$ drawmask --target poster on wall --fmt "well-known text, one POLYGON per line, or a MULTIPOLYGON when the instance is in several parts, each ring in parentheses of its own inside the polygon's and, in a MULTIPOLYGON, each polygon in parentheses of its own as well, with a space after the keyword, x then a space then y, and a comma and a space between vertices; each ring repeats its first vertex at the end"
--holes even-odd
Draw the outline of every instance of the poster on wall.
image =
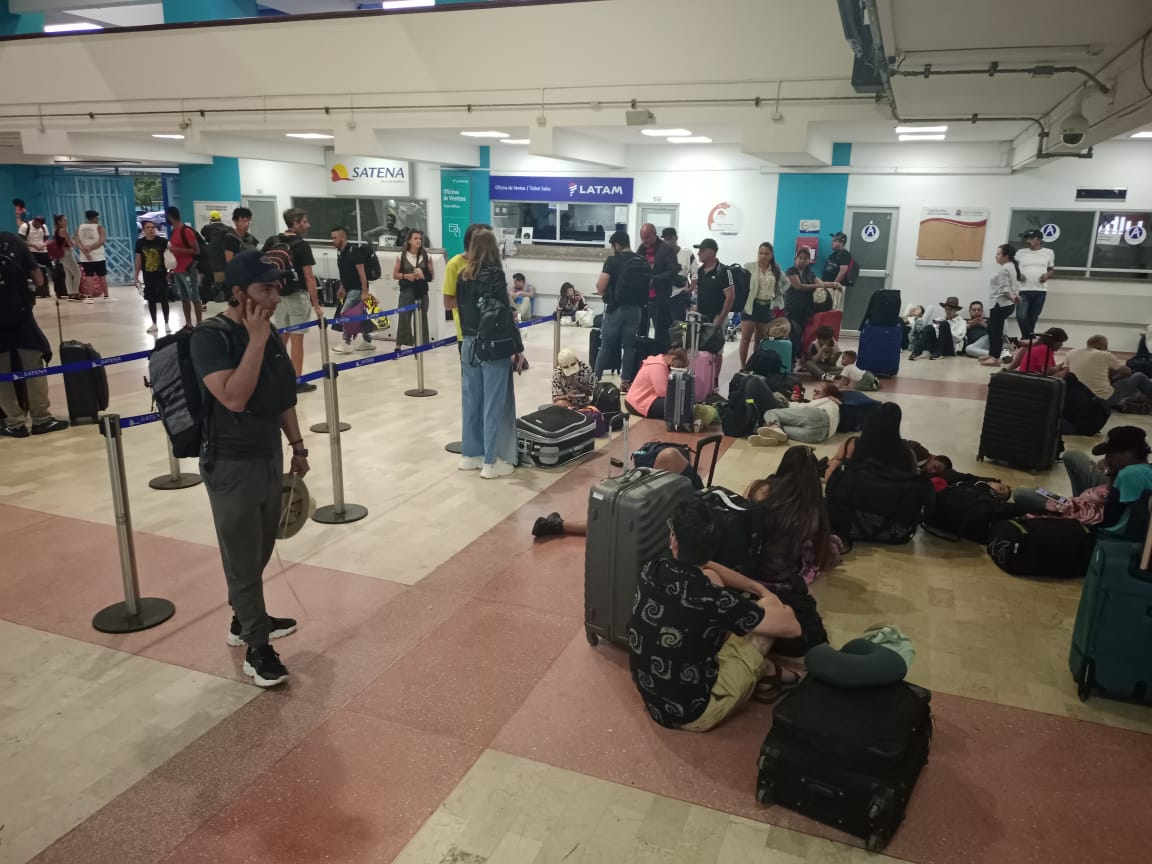
POLYGON ((468 172, 456 170, 441 169, 441 199, 442 229, 444 233, 443 245, 449 258, 465 251, 463 241, 464 234, 471 223, 471 177, 468 172))
POLYGON ((982 263, 986 230, 989 213, 988 208, 922 207, 916 254, 916 264, 920 266, 961 267, 979 267, 982 263))
POLYGON ((404 161, 334 154, 329 151, 326 155, 326 169, 328 176, 328 191, 332 196, 367 197, 395 196, 408 197, 411 193, 411 176, 410 163, 404 161))
POLYGON ((710 234, 725 236, 738 236, 743 227, 743 215, 741 209, 736 205, 729 202, 719 202, 710 209, 707 218, 707 229, 710 234))
POLYGON ((221 220, 225 225, 232 226, 232 214, 235 208, 240 206, 240 201, 193 201, 192 226, 198 230, 209 223, 211 213, 216 212, 220 213, 221 220))

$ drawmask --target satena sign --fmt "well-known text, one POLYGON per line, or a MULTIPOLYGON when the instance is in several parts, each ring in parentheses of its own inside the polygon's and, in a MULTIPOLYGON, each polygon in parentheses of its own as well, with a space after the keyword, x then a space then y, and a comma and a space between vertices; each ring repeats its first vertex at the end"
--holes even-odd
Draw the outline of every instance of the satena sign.
POLYGON ((491 200, 538 202, 571 202, 627 204, 633 201, 633 178, 563 177, 491 176, 489 180, 491 200))
POLYGON ((407 196, 411 194, 411 171, 409 162, 361 157, 342 156, 328 153, 326 165, 329 176, 329 191, 333 196, 379 196, 384 195, 407 196))

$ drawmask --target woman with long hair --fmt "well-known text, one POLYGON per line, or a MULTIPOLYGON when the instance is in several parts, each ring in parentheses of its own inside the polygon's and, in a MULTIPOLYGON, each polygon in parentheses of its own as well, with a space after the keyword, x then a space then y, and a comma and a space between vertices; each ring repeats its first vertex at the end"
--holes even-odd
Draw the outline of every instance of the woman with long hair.
POLYGON ((895 403, 885 401, 865 422, 862 432, 848 456, 848 460, 857 462, 872 461, 893 469, 906 469, 912 472, 917 472, 916 459, 907 443, 901 436, 902 409, 895 403))
POLYGON ((1061 377, 1064 371, 1063 364, 1057 364, 1055 355, 1068 340, 1068 334, 1062 328, 1052 327, 1042 333, 1037 335, 1026 344, 1022 343, 1015 353, 1008 367, 1009 371, 1029 372, 1047 376, 1055 375, 1061 377))
POLYGON ((1026 282, 1015 256, 1016 250, 1011 244, 1001 244, 996 250, 995 261, 1000 266, 990 281, 990 308, 988 324, 989 356, 980 361, 982 365, 1000 367, 1003 348, 1005 322, 1012 314, 1019 299, 1019 290, 1026 282))
MULTIPOLYGON (((403 307, 418 303, 423 344, 430 342, 428 315, 428 287, 434 276, 432 265, 424 245, 424 233, 418 229, 411 229, 406 238, 404 249, 394 265, 393 278, 399 282, 399 305, 403 307)), ((417 345, 413 328, 413 312, 400 312, 398 318, 396 349, 417 345)))
POLYGON ((754 339, 756 347, 766 336, 769 323, 778 315, 784 304, 784 294, 789 284, 776 261, 772 244, 766 241, 759 244, 757 260, 744 265, 751 275, 748 300, 740 311, 740 337, 739 352, 741 368, 745 368, 754 339))
POLYGON ((79 286, 81 277, 80 268, 73 252, 75 243, 68 229, 67 217, 58 213, 54 218, 53 240, 55 244, 55 251, 52 257, 56 258, 53 270, 55 288, 57 296, 65 296, 71 299, 79 299, 79 286))
POLYGON ((482 316, 500 315, 506 322, 512 320, 511 305, 498 243, 493 232, 482 230, 474 232, 468 254, 468 261, 458 280, 456 292, 462 337, 461 358, 462 374, 462 457, 458 467, 462 470, 480 469, 482 479, 493 479, 511 474, 517 462, 516 413, 512 371, 520 372, 526 367, 517 329, 512 329, 514 344, 506 356, 484 356, 490 352, 483 344, 477 345, 482 316))

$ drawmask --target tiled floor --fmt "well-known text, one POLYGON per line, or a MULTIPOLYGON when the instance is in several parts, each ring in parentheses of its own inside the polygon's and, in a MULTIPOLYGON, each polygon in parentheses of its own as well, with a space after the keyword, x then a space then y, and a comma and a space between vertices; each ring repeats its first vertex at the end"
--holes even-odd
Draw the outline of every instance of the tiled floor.
MULTIPOLYGON (((0 540, 10 552, 0 583, 0 860, 102 864, 312 861, 480 864, 503 862, 863 862, 859 841, 753 799, 756 753, 772 719, 757 705, 704 737, 660 730, 642 712, 620 650, 588 647, 583 635, 583 543, 575 537, 533 543, 527 531, 539 513, 581 514, 592 482, 610 472, 603 454, 558 471, 518 470, 512 479, 489 483, 456 468, 442 444, 458 436, 458 362, 450 347, 426 355, 426 377, 437 398, 407 399, 415 374, 411 359, 354 370, 340 377, 347 500, 367 505, 370 518, 350 526, 310 526, 281 547, 266 576, 270 608, 301 619, 300 632, 279 644, 294 679, 278 692, 260 693, 243 681, 239 652, 223 643, 228 614, 204 489, 153 492, 146 480, 167 471, 163 438, 157 425, 126 430, 124 441, 142 587, 177 603, 176 617, 152 631, 119 638, 91 630, 91 614, 120 595, 120 579, 102 440, 91 427, 29 441, 0 440, 0 540)), ((1017 580, 996 570, 977 547, 920 536, 907 547, 860 548, 813 586, 831 638, 839 643, 879 620, 897 623, 917 645, 912 678, 933 690, 937 724, 933 755, 889 855, 920 864, 1140 861, 1144 815, 1152 804, 1152 711, 1102 699, 1079 703, 1065 664, 1079 586, 1017 580)), ((958 468, 999 474, 1008 482, 1069 488, 1060 470, 1036 477, 974 462, 986 368, 957 359, 906 364, 878 395, 905 408, 905 434, 952 456, 958 468)), ((113 355, 146 347, 142 309, 128 291, 117 304, 65 307, 65 331, 113 355)), ((782 452, 726 440, 715 482, 738 490, 772 471, 782 452)), ((548 399, 552 333, 548 325, 525 331, 532 368, 516 385, 522 412, 548 399)), ((149 408, 139 365, 110 367, 114 409, 126 415, 149 408)), ((308 484, 321 504, 332 499, 327 440, 309 434, 314 466, 308 484)), ((631 443, 668 436, 656 422, 634 427, 631 443)), ((300 402, 307 424, 324 418, 318 393, 300 402)), ((587 332, 565 326, 561 342, 582 352, 587 332)))

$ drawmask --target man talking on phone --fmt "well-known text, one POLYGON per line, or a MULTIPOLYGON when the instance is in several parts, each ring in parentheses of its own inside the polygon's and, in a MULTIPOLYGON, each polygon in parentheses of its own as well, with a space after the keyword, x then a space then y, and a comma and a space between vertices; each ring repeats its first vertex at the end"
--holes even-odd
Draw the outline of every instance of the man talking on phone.
POLYGON ((203 383, 206 404, 201 469, 212 510, 233 615, 227 644, 247 647, 243 670, 260 687, 277 686, 289 677, 270 641, 294 633, 296 620, 269 616, 265 607, 263 572, 273 552, 280 520, 283 472, 282 432, 291 449, 290 473, 302 478, 310 469, 296 414, 296 374, 283 341, 270 323, 280 299, 280 282, 288 275, 272 256, 254 250, 237 253, 226 266, 224 280, 228 309, 196 329, 191 338, 191 358, 197 379, 203 383))

